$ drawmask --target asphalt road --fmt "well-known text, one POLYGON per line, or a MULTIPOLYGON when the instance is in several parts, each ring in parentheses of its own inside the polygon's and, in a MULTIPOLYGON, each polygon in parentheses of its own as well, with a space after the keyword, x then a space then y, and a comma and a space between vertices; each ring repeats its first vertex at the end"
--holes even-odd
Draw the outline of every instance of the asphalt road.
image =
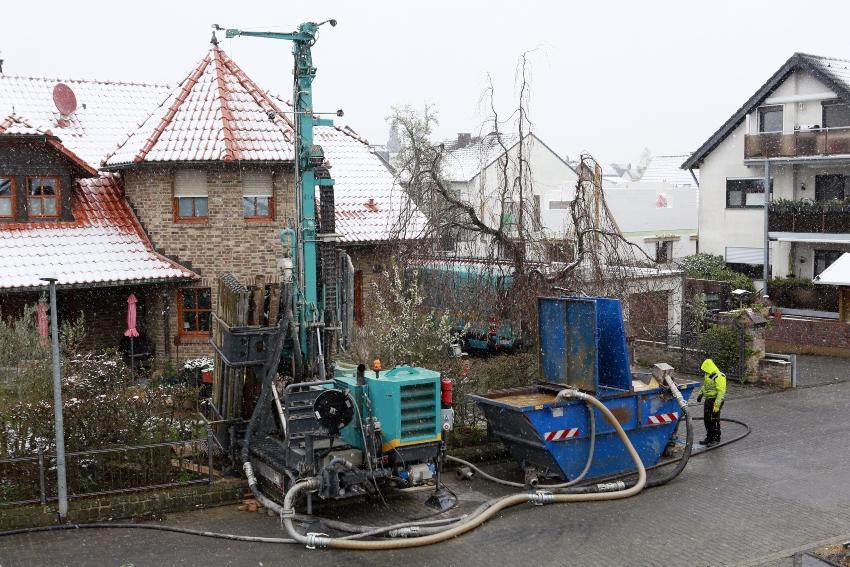
MULTIPOLYGON (((103 565, 124 566, 201 565, 205 567, 260 565, 462 565, 466 566, 527 565, 739 565, 790 566, 792 554, 831 541, 850 540, 850 417, 850 381, 786 392, 755 390, 748 396, 733 396, 724 407, 724 416, 745 420, 754 432, 742 441, 692 459, 684 473, 671 484, 646 491, 630 500, 540 507, 524 505, 513 508, 473 532, 441 545, 402 551, 360 553, 305 549, 299 546, 245 543, 142 530, 107 530, 33 534, 0 539, 0 565, 103 565)), ((276 518, 237 511, 232 506, 169 516, 161 523, 245 534, 285 537, 276 518)), ((407 495, 394 500, 392 512, 375 503, 352 510, 337 508, 323 511, 328 516, 379 524, 428 512, 421 504, 425 495, 407 495)), ((482 480, 452 484, 460 498, 460 511, 502 492, 482 480)))

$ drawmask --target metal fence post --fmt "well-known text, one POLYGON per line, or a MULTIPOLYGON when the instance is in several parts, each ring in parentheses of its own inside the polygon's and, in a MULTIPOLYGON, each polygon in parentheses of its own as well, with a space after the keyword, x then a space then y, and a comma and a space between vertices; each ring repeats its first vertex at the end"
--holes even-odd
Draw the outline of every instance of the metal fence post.
POLYGON ((792 367, 792 372, 791 387, 796 389, 797 385, 797 354, 790 354, 789 357, 792 367))
POLYGON ((39 446, 38 449, 38 456, 39 478, 40 500, 42 505, 46 504, 45 476, 44 463, 44 457, 43 448, 39 446))
POLYGON ((61 366, 59 348, 56 288, 56 278, 49 277, 40 279, 49 283, 52 352, 55 434, 57 477, 58 510, 60 519, 64 520, 67 516, 68 509, 66 475, 66 467, 64 441, 63 410, 61 387, 61 366))
POLYGON ((211 485, 213 482, 213 436, 212 432, 210 428, 208 428, 207 433, 207 442, 208 464, 208 483, 211 485))

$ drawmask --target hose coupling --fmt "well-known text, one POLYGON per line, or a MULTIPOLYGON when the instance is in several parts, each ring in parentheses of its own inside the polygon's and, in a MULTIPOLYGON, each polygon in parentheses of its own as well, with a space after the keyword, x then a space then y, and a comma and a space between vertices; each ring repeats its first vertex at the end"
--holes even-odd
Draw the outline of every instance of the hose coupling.
POLYGON ((295 515, 295 511, 294 507, 292 508, 282 508, 280 514, 281 519, 293 519, 295 515))
POLYGON ((603 483, 597 484, 596 487, 599 492, 612 492, 621 491, 626 488, 624 481, 615 481, 617 482, 603 483))
POLYGON ((256 486, 257 482, 256 478, 254 474, 252 465, 250 461, 246 461, 243 465, 243 470, 250 487, 256 486))
POLYGON ((529 502, 537 506, 542 506, 546 504, 550 504, 555 502, 553 493, 550 491, 539 490, 528 494, 529 502))
POLYGON ((306 534, 307 540, 306 548, 309 549, 326 548, 329 544, 331 538, 327 535, 329 534, 321 533, 310 532, 306 534))
POLYGON ((587 400, 589 395, 576 389, 571 388, 567 388, 560 391, 556 396, 555 402, 560 401, 564 399, 571 398, 581 400, 587 400))
POLYGON ((400 528, 392 530, 388 533, 390 537, 401 537, 399 538, 413 537, 417 536, 419 532, 419 526, 410 526, 408 527, 400 528))

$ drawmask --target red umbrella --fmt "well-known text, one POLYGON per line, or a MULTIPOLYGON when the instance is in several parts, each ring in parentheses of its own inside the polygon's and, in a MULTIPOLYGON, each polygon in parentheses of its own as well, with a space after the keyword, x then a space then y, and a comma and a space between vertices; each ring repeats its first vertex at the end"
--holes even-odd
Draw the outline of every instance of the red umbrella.
POLYGON ((47 312, 47 305, 44 303, 38 303, 36 307, 37 321, 37 328, 40 339, 39 339, 42 346, 46 346, 48 341, 49 328, 47 312))
POLYGON ((123 332, 125 337, 130 337, 130 368, 135 371, 136 367, 136 354, 134 351, 133 338, 138 337, 140 332, 136 330, 136 304, 138 301, 136 298, 136 294, 131 293, 127 300, 127 330, 123 332))
POLYGON ((133 338, 134 337, 139 337, 139 334, 136 328, 136 309, 137 299, 135 295, 131 293, 127 300, 128 305, 127 318, 127 330, 124 332, 124 336, 133 338))

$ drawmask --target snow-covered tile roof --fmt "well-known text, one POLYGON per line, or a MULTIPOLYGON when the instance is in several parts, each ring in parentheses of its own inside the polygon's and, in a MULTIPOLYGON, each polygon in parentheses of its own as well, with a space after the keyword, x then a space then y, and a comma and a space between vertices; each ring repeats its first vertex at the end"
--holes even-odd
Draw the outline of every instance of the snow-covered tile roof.
POLYGON ((106 158, 105 163, 109 167, 142 162, 205 161, 292 161, 294 156, 294 131, 291 123, 276 102, 256 85, 217 45, 213 46, 201 61, 158 107, 154 108, 138 129, 129 134, 117 150, 106 158))
MULTIPOLYGON (((688 158, 688 155, 675 155, 671 156, 656 156, 652 158, 640 179, 643 182, 662 182, 671 184, 675 186, 691 186, 696 187, 696 183, 690 172, 681 168, 681 164, 688 158)), ((699 180, 699 171, 695 169, 694 173, 699 180)))
POLYGON ((0 74, 0 116, 17 115, 23 117, 35 129, 51 133, 61 139, 65 147, 83 159, 90 165, 97 168, 104 156, 116 148, 119 141, 125 138, 127 133, 136 129, 154 107, 164 99, 170 90, 164 85, 15 76, 0 74), (53 95, 54 87, 61 82, 73 91, 77 103, 76 110, 66 117, 62 116, 56 106, 53 95))
MULTIPOLYGON (((262 90, 217 46, 213 47, 191 73, 173 90, 165 86, 70 80, 61 81, 73 89, 78 101, 77 111, 63 119, 53 102, 52 91, 58 80, 0 76, 0 109, 13 108, 35 127, 57 136, 90 164, 99 167, 106 156, 109 169, 140 161, 155 162, 226 160, 290 161, 294 160, 294 134, 286 113, 292 111, 289 103, 262 90)), ((318 127, 315 141, 323 146, 335 181, 336 229, 344 242, 370 242, 416 237, 423 232, 426 222, 424 215, 413 205, 408 206, 406 195, 380 157, 372 152, 367 142, 348 128, 318 127), (398 218, 404 218, 404 232, 399 229, 398 218)))
POLYGON ((850 60, 846 59, 815 55, 803 53, 799 53, 800 56, 808 60, 812 63, 816 65, 824 72, 833 78, 838 82, 846 89, 850 90, 850 60))
POLYGON ((197 277, 194 273, 156 253, 121 195, 118 178, 111 174, 78 180, 73 197, 73 222, 0 223, 0 289, 45 287, 42 277, 56 277, 59 285, 108 284, 193 279, 197 277))
POLYGON ((26 119, 14 113, 8 116, 4 119, 0 121, 0 135, 19 136, 49 136, 53 134, 49 130, 45 131, 38 127, 34 126, 26 119))
POLYGON ((471 138, 467 143, 461 145, 457 139, 443 142, 446 149, 443 174, 451 182, 466 182, 474 178, 484 169, 520 141, 516 133, 501 133, 501 140, 494 134, 490 134, 480 137, 471 138))
POLYGON ((418 238, 423 234, 426 224, 425 216, 409 200, 405 192, 380 157, 375 154, 366 141, 347 129, 338 127, 318 127, 315 134, 315 141, 323 147, 335 182, 334 193, 336 232, 340 234, 342 242, 368 242, 418 238))

